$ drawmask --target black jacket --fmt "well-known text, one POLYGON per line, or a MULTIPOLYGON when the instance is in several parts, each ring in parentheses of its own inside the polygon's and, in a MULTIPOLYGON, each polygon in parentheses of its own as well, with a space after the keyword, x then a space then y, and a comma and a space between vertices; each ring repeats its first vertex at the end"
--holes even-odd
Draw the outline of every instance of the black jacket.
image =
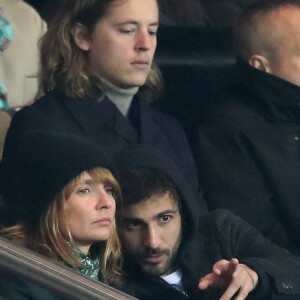
MULTIPOLYGON (((287 250, 280 248, 266 239, 250 225, 226 210, 219 210, 205 214, 199 214, 196 209, 197 201, 192 194, 184 177, 174 163, 163 154, 155 150, 142 145, 126 147, 121 153, 116 155, 115 160, 117 171, 121 174, 128 170, 143 167, 155 168, 165 173, 178 189, 181 200, 181 213, 183 228, 182 241, 178 251, 179 266, 183 273, 183 284, 188 297, 193 300, 206 299, 218 299, 223 291, 212 289, 201 291, 197 288, 200 278, 211 272, 213 266, 218 260, 225 259, 238 258, 242 263, 246 264, 259 274, 259 285, 252 293, 249 299, 293 299, 300 299, 300 258, 291 255, 287 250)), ((186 296, 173 288, 160 277, 151 277, 143 273, 141 269, 131 261, 126 261, 126 255, 124 267, 128 275, 125 279, 124 291, 142 300, 149 300, 186 299, 186 296)))
MULTIPOLYGON (((179 123, 172 118, 161 113, 150 105, 136 96, 133 100, 130 113, 130 120, 126 119, 112 102, 107 98, 100 102, 89 100, 83 100, 71 99, 54 91, 47 94, 35 103, 23 109, 15 114, 7 134, 3 154, 3 165, 9 166, 13 165, 15 154, 21 139, 27 131, 39 129, 44 130, 64 132, 80 135, 98 144, 111 155, 115 153, 128 144, 143 144, 150 145, 169 155, 178 165, 190 182, 195 193, 198 193, 198 183, 195 164, 193 159, 184 133, 179 123)), ((12 210, 16 214, 16 205, 10 208, 10 203, 6 203, 7 209, 12 210)), ((204 210, 205 204, 202 200, 198 203, 204 210)), ((11 188, 7 195, 11 197, 11 188)), ((6 169, 10 170, 11 166, 6 169)))
POLYGON ((23 280, 16 276, 11 275, 5 272, 0 272, 0 298, 6 300, 29 300, 27 299, 34 300, 62 300, 62 298, 39 286, 27 281, 23 280))
POLYGON ((209 209, 226 208, 240 216, 253 225, 267 237, 280 245, 299 252, 300 248, 300 211, 299 207, 300 183, 300 87, 272 75, 253 68, 244 63, 239 63, 237 72, 239 79, 228 97, 207 114, 205 119, 200 120, 196 138, 196 144, 195 157, 203 190, 209 209))

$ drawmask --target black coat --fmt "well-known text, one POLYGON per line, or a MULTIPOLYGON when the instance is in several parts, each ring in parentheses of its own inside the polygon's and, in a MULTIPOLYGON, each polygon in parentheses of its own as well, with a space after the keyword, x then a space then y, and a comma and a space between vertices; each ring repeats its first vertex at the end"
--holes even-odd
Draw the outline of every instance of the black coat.
MULTIPOLYGON (((195 164, 193 159, 184 133, 179 123, 172 118, 160 112, 147 103, 135 97, 131 106, 130 121, 124 117, 113 103, 107 98, 100 102, 89 100, 81 100, 71 99, 55 92, 50 92, 32 105, 24 108, 15 114, 10 127, 8 131, 4 147, 3 158, 3 165, 12 165, 14 161, 14 156, 21 139, 25 133, 31 130, 47 130, 52 131, 67 132, 80 135, 98 144, 111 155, 112 155, 128 144, 144 144, 152 146, 159 149, 170 156, 184 173, 191 185, 193 190, 198 194, 198 183, 195 164)), ((202 210, 207 210, 204 201, 200 200, 199 204, 202 210)), ((9 203, 6 203, 7 209, 12 209, 15 215, 16 207, 9 208, 9 203)), ((10 188, 8 195, 12 192, 10 188)))
POLYGON ((297 252, 300 248, 300 145, 300 87, 272 75, 253 68, 242 62, 237 65, 239 78, 228 99, 224 100, 206 115, 205 119, 200 120, 197 133, 195 156, 204 193, 209 209, 226 208, 240 216, 253 225, 274 242, 297 252))
MULTIPOLYGON (((286 249, 280 248, 263 237, 258 231, 238 217, 226 210, 219 210, 200 216, 195 209, 197 201, 189 189, 184 177, 174 163, 163 154, 143 146, 131 146, 126 148, 115 157, 115 163, 119 174, 125 177, 128 170, 143 168, 154 168, 166 174, 169 179, 176 187, 180 196, 180 201, 182 224, 182 238, 178 253, 178 266, 183 274, 182 282, 185 290, 190 300, 217 300, 224 291, 213 289, 201 292, 198 288, 199 279, 211 272, 214 264, 222 259, 238 258, 240 262, 246 264, 258 274, 259 284, 248 299, 300 299, 300 257, 292 256, 286 249)), ((175 300, 186 299, 185 295, 175 289, 159 277, 153 277, 144 273, 135 262, 126 256, 126 251, 124 251, 124 268, 128 275, 125 279, 124 291, 142 300, 175 300)))
POLYGON ((11 275, 5 272, 0 272, 0 298, 6 300, 28 300, 26 299, 35 300, 62 300, 62 298, 39 286, 27 281, 23 280, 17 276, 11 275))

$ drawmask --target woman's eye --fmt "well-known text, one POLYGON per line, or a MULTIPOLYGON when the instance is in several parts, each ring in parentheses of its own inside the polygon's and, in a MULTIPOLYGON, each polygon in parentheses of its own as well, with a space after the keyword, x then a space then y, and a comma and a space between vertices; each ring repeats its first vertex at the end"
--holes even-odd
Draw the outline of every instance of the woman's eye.
POLYGON ((83 194, 88 194, 92 191, 91 190, 90 188, 81 188, 83 189, 79 189, 78 193, 83 194))
POLYGON ((106 187, 105 186, 105 190, 107 194, 112 195, 113 195, 113 191, 112 187, 108 187, 110 186, 106 187))

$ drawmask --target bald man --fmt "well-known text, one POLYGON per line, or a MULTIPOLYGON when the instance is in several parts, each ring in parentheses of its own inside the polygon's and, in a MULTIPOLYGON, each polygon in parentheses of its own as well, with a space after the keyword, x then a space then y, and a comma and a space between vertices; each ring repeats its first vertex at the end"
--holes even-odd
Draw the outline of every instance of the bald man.
POLYGON ((232 88, 227 97, 207 113, 205 118, 199 121, 196 139, 195 154, 205 196, 210 210, 220 207, 229 209, 253 225, 274 242, 298 254, 300 249, 300 75, 300 0, 264 0, 250 7, 242 14, 235 29, 234 41, 237 60, 236 71, 237 77, 232 88))

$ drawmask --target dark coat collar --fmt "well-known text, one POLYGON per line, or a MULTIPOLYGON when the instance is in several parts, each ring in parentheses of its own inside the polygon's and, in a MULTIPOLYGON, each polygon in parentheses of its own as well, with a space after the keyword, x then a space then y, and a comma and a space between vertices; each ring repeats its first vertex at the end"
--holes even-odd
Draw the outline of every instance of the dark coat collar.
POLYGON ((255 105, 256 109, 260 109, 269 120, 274 121, 287 121, 298 122, 300 119, 300 87, 278 77, 268 73, 261 71, 250 66, 246 63, 238 61, 236 65, 236 73, 238 77, 235 84, 233 93, 238 95, 238 97, 249 101, 250 105, 255 105))
POLYGON ((141 143, 145 144, 159 142, 161 137, 159 134, 162 129, 160 125, 163 119, 161 113, 155 109, 146 101, 138 96, 139 95, 134 96, 130 109, 136 115, 134 121, 132 122, 125 118, 112 101, 106 97, 101 102, 88 99, 76 99, 70 98, 56 91, 49 92, 55 100, 68 111, 81 128, 85 131, 88 136, 96 136, 106 128, 109 131, 114 130, 115 133, 121 136, 131 144, 141 143))
POLYGON ((80 126, 88 135, 92 136, 96 136, 103 128, 107 127, 114 128, 115 132, 125 137, 130 142, 134 142, 136 139, 136 133, 121 113, 114 104, 108 98, 104 98, 103 100, 99 102, 94 100, 86 99, 75 99, 63 97, 62 99, 64 104, 73 116, 76 121, 80 126))
POLYGON ((69 99, 71 98, 61 97, 64 104, 84 131, 91 136, 95 136, 106 127, 113 128, 115 132, 125 138, 130 143, 136 143, 154 139, 156 130, 152 126, 156 126, 155 115, 152 111, 152 108, 146 103, 136 97, 134 98, 131 109, 135 110, 139 117, 133 126, 121 113, 115 105, 110 99, 106 98, 99 102, 93 100, 69 99))

